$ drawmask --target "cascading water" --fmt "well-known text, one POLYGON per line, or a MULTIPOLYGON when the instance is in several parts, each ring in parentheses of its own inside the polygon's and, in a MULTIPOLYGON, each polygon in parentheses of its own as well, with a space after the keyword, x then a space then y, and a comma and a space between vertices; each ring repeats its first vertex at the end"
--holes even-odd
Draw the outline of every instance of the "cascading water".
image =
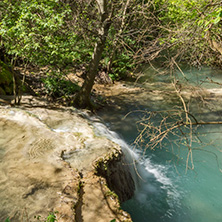
POLYGON ((150 158, 143 156, 141 152, 129 145, 115 132, 110 130, 100 121, 91 118, 92 123, 98 136, 104 136, 121 146, 123 152, 129 165, 131 165, 131 174, 133 178, 135 184, 135 188, 134 196, 132 200, 140 203, 140 205, 145 205, 147 209, 159 208, 161 204, 162 205, 167 205, 168 208, 165 213, 160 210, 160 212, 162 219, 167 218, 171 215, 174 210, 180 207, 180 195, 170 179, 166 174, 166 167, 162 165, 153 163, 150 158), (164 199, 161 198, 164 196, 164 199))
MULTIPOLYGON (((222 216, 221 212, 222 206, 222 174, 221 135, 222 129, 221 125, 207 125, 198 127, 194 134, 198 139, 192 143, 194 167, 193 171, 189 167, 186 173, 187 156, 188 150, 184 144, 178 142, 178 146, 174 146, 169 142, 165 142, 163 148, 154 151, 149 149, 142 153, 127 145, 130 150, 136 153, 136 169, 139 173, 134 176, 134 180, 138 182, 134 197, 126 202, 122 203, 122 208, 130 213, 134 222, 195 222, 199 221, 204 222, 222 222, 222 216)), ((107 109, 105 112, 99 114, 102 119, 108 124, 111 129, 115 131, 125 139, 127 143, 132 143, 138 135, 136 124, 141 118, 139 111, 165 110, 174 108, 181 104, 177 96, 173 97, 170 87, 170 80, 159 80, 155 75, 154 82, 150 82, 151 77, 148 71, 138 85, 144 90, 123 96, 121 94, 122 107, 117 109, 115 107, 107 109), (131 111, 131 115, 126 118, 123 117, 131 111)), ((221 75, 221 71, 205 68, 201 70, 183 70, 187 80, 183 83, 183 77, 178 73, 184 96, 193 96, 194 90, 203 95, 196 101, 194 96, 193 104, 189 104, 190 112, 200 121, 221 121, 221 100, 222 96, 221 91, 221 85, 217 84, 210 84, 209 78, 211 82, 222 82, 221 75), (207 106, 199 104, 201 97, 207 106)), ((142 151, 146 147, 139 147, 142 151)), ((176 139, 170 136, 171 141, 176 139)))

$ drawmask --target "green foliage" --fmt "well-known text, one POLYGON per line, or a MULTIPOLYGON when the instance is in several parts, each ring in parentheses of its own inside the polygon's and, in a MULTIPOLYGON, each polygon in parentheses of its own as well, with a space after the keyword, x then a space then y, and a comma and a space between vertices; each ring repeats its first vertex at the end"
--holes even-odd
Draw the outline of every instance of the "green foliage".
POLYGON ((12 1, 6 0, 2 3, 5 10, 2 17, 0 32, 1 37, 2 35, 3 42, 8 53, 15 56, 19 56, 21 58, 25 58, 32 63, 40 65, 51 65, 61 68, 78 61, 85 57, 80 55, 82 55, 89 52, 89 48, 85 45, 83 40, 78 35, 77 29, 74 31, 68 24, 72 22, 72 11, 69 5, 57 0, 32 0, 12 1), (82 48, 84 48, 85 52, 82 52, 82 48))
POLYGON ((10 71, 8 66, 4 63, 1 60, 0 62, 0 94, 5 95, 5 94, 10 95, 14 94, 13 93, 13 75, 10 71))
POLYGON ((105 194, 107 197, 110 196, 114 197, 118 199, 118 195, 114 192, 110 190, 105 193, 105 194))
POLYGON ((9 216, 5 221, 6 222, 10 222, 9 216))
POLYGON ((215 57, 215 53, 212 49, 207 39, 208 32, 210 29, 210 39, 218 39, 221 34, 221 26, 222 8, 220 2, 220 0, 216 0, 213 2, 209 0, 155 0, 155 4, 161 9, 157 15, 160 22, 161 22, 159 30, 159 43, 162 47, 166 46, 169 50, 170 55, 177 57, 180 55, 184 56, 180 59, 196 64, 207 63, 205 64, 213 63, 211 62, 219 59, 215 57))
POLYGON ((42 221, 41 216, 34 216, 35 219, 37 219, 37 221, 44 222, 56 222, 57 221, 56 216, 55 214, 58 213, 57 211, 55 212, 50 212, 48 216, 44 219, 42 221))
POLYGON ((81 195, 81 191, 84 185, 85 184, 81 181, 79 181, 78 188, 77 187, 77 192, 79 196, 81 195))
POLYGON ((4 63, 1 60, 0 63, 0 84, 3 84, 10 85, 8 84, 12 83, 13 79, 13 75, 12 74, 9 70, 8 66, 4 63))
POLYGON ((126 48, 121 45, 113 46, 113 41, 110 41, 115 37, 116 33, 113 27, 110 30, 109 34, 109 38, 106 43, 106 46, 104 50, 102 62, 102 65, 104 69, 108 66, 108 65, 111 59, 112 61, 112 66, 109 75, 112 80, 118 80, 126 78, 131 71, 135 68, 135 65, 133 57, 134 53, 133 50, 134 50, 139 46, 135 44, 135 40, 129 37, 125 37, 124 40, 125 44, 127 44, 130 48, 131 49, 126 48), (113 51, 116 50, 115 52, 113 51))
POLYGON ((109 75, 113 80, 117 80, 126 78, 128 73, 135 67, 135 65, 133 61, 132 57, 131 57, 123 52, 117 56, 116 57, 113 62, 112 71, 109 75))
POLYGON ((46 222, 53 222, 57 221, 56 217, 54 212, 51 212, 46 219, 46 222))
POLYGON ((79 91, 80 87, 76 84, 75 84, 70 81, 66 80, 62 74, 60 73, 49 73, 47 76, 47 78, 43 79, 42 80, 46 89, 46 93, 50 96, 54 97, 54 98, 71 95, 78 91, 79 91))
MULTIPOLYGON (((34 220, 35 219, 40 222, 56 222, 57 221, 56 216, 55 214, 58 213, 57 211, 55 212, 50 212, 48 216, 44 219, 42 221, 41 216, 34 216, 34 220)), ((7 222, 11 222, 11 219, 10 221, 9 217, 4 221, 7 222)))
MULTIPOLYGON (((212 57, 206 56, 206 52, 210 51, 206 41, 206 34, 209 29, 212 33, 212 39, 218 39, 221 34, 221 28, 222 8, 219 0, 215 0, 213 4, 211 0, 164 0, 144 1, 137 0, 129 1, 125 15, 123 4, 126 1, 115 1, 111 8, 112 1, 108 1, 108 12, 112 16, 110 29, 106 39, 105 48, 102 57, 102 63, 101 68, 105 70, 109 69, 109 75, 113 80, 124 79, 135 67, 134 55, 142 55, 141 58, 145 60, 148 57, 156 58, 162 50, 165 54, 168 49, 169 55, 177 55, 177 53, 183 51, 183 58, 192 60, 195 56, 209 61, 212 57), (113 63, 110 70, 109 62, 113 63)), ((6 51, 12 58, 17 57, 40 66, 49 66, 53 70, 64 70, 69 66, 86 66, 90 62, 95 44, 101 36, 99 36, 101 24, 98 14, 98 7, 94 1, 83 1, 79 0, 73 1, 45 0, 23 0, 19 1, 5 0, 0 2, 1 11, 0 14, 0 28, 1 44, 4 44, 6 51)), ((65 95, 69 95, 78 90, 78 86, 74 86, 59 75, 54 73, 43 81, 48 94, 56 97, 65 95)))

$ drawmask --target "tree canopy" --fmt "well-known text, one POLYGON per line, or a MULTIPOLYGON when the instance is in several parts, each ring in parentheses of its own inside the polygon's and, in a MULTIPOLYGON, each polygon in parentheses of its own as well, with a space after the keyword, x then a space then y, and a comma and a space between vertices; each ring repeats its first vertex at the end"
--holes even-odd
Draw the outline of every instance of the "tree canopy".
POLYGON ((39 66, 49 66, 52 71, 62 73, 68 67, 77 67, 82 66, 87 67, 85 81, 82 88, 78 94, 75 101, 80 107, 90 107, 90 93, 98 70, 102 70, 114 80, 126 77, 137 65, 153 61, 159 58, 168 66, 172 66, 173 61, 185 62, 198 66, 204 64, 221 66, 222 56, 221 30, 222 6, 221 0, 120 0, 116 1, 106 0, 78 0, 74 1, 64 0, 2 0, 0 4, 0 36, 1 40, 0 46, 11 61, 19 59, 26 63, 30 63, 39 66))

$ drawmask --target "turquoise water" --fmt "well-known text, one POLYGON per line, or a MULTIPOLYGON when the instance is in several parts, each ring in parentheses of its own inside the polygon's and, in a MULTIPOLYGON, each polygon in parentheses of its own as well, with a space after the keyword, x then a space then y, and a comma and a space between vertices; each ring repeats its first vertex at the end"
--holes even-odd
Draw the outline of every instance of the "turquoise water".
MULTIPOLYGON (((154 151, 147 149, 145 153, 140 152, 146 147, 135 147, 140 154, 139 164, 137 166, 141 179, 137 177, 137 187, 134 197, 122 204, 122 208, 130 213, 134 222, 166 222, 170 221, 181 222, 217 222, 222 221, 222 125, 207 125, 201 126, 194 130, 194 141, 192 145, 193 153, 193 161, 194 169, 187 169, 187 162, 188 148, 183 144, 185 140, 179 140, 177 136, 172 135, 165 142, 162 148, 154 151), (173 142, 177 141, 176 146, 173 142)), ((136 123, 142 116, 139 112, 134 113, 124 120, 122 118, 126 113, 135 109, 135 106, 128 106, 117 112, 114 110, 107 111, 106 114, 101 114, 102 118, 109 124, 110 128, 116 131, 129 145, 133 142, 138 134, 136 123), (114 114, 117 118, 111 118, 114 114)), ((219 84, 209 84, 207 77, 217 82, 222 80, 221 71, 205 68, 201 70, 194 69, 184 71, 186 79, 178 73, 178 77, 183 84, 186 84, 187 78, 193 85, 197 85, 207 88, 220 88, 219 84)), ((198 110, 192 110, 196 118, 206 120, 210 120, 212 115, 217 120, 222 120, 220 109, 213 113, 213 114, 206 110, 204 115, 198 110)), ((149 75, 149 78, 143 77, 143 81, 140 82, 141 86, 145 87, 144 83, 148 78, 148 81, 160 81, 160 79, 150 76, 149 69, 145 74, 149 75)), ((141 111, 144 110, 153 110, 152 104, 147 104, 139 107, 141 111)), ((162 107, 164 101, 156 101, 158 108, 158 103, 162 107)), ((191 161, 189 161, 188 167, 193 167, 191 161)), ((166 104, 169 109, 172 104, 166 104)), ((166 80, 170 82, 170 78, 166 77, 166 80)), ((132 145, 130 149, 136 149, 132 145)), ((165 81, 162 77, 161 81, 165 81)))
MULTIPOLYGON (((202 149, 193 152, 194 160, 194 170, 189 170, 185 173, 186 165, 187 151, 186 147, 180 147, 180 152, 175 148, 173 153, 166 149, 158 150, 153 152, 147 151, 143 161, 143 165, 148 174, 153 174, 153 177, 143 175, 144 182, 141 180, 141 185, 138 191, 135 195, 133 199, 123 203, 122 207, 131 214, 134 222, 157 221, 201 221, 205 222, 216 221, 222 221, 222 215, 221 211, 222 207, 222 174, 219 168, 222 164, 222 155, 220 150, 222 127, 215 127, 207 131, 218 131, 213 135, 200 138, 206 142, 211 142, 211 140, 216 140, 214 144, 208 146, 203 149, 200 145, 195 145, 202 149), (177 158, 179 152, 179 159, 177 158), (213 152, 212 154, 208 152, 213 152), (217 160, 215 155, 217 155, 217 160)), ((205 132, 205 129, 198 129, 201 131, 205 132)))

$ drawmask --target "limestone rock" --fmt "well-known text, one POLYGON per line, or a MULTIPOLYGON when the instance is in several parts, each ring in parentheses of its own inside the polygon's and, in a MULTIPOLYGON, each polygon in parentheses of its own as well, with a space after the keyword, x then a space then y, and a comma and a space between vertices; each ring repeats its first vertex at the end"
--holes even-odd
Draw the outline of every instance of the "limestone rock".
POLYGON ((125 200, 131 196, 134 187, 133 183, 125 189, 118 188, 128 184, 122 180, 129 180, 128 183, 132 182, 128 170, 122 166, 122 156, 120 147, 107 139, 102 137, 97 137, 94 133, 92 125, 75 111, 57 110, 38 108, 12 108, 0 106, 0 168, 1 172, 0 179, 0 200, 0 221, 4 221, 8 217, 13 221, 18 221, 39 216, 44 220, 50 212, 57 212, 56 216, 59 222, 83 221, 87 222, 89 221, 106 222, 115 219, 118 221, 131 221, 130 216, 126 213, 119 209, 120 205, 117 197, 115 191, 120 195, 120 200, 125 200), (110 179, 104 174, 102 169, 100 175, 96 175, 94 167, 97 160, 103 160, 107 162, 110 179), (111 186, 111 191, 107 186, 111 186), (103 175, 106 179, 102 178, 103 175))

